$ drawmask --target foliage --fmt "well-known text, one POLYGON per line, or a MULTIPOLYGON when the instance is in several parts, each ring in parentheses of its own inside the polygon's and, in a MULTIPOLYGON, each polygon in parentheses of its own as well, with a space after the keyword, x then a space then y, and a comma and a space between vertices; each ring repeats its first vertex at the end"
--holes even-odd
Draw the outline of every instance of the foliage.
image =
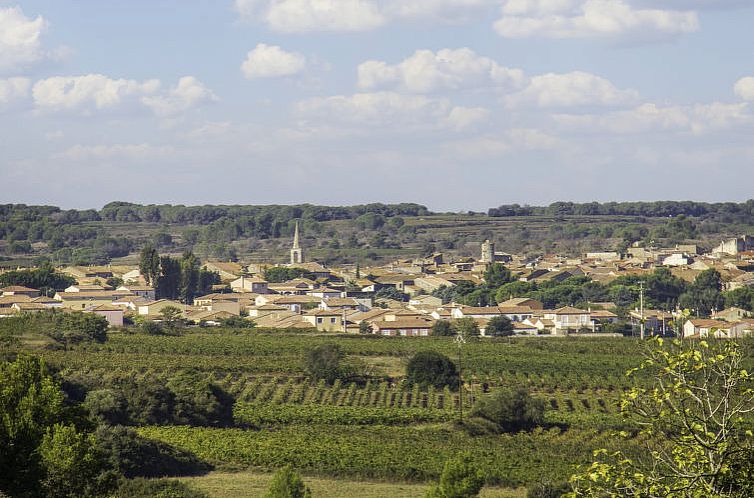
POLYGON ((506 284, 516 280, 512 275, 509 269, 500 263, 491 263, 484 273, 484 280, 486 285, 490 288, 496 289, 506 284))
POLYGON ((245 329, 251 329, 257 326, 256 325, 255 322, 246 318, 239 316, 234 316, 221 320, 221 326, 230 328, 245 329))
POLYGON ((480 332, 479 327, 475 319, 471 317, 466 317, 457 319, 452 322, 452 326, 455 332, 464 336, 465 337, 472 337, 479 336, 480 332))
POLYGON ((164 332, 162 325, 151 320, 146 320, 141 323, 140 328, 141 332, 145 334, 152 335, 162 335, 164 332))
POLYGON ((754 394, 751 376, 741 365, 743 354, 739 345, 734 341, 693 343, 676 341, 664 348, 662 339, 658 339, 639 367, 628 372, 646 371, 655 378, 652 387, 634 387, 623 398, 621 409, 639 428, 647 445, 647 459, 633 458, 620 451, 596 450, 597 460, 570 479, 575 490, 572 496, 645 496, 690 497, 723 496, 736 497, 751 496, 750 464, 742 465, 751 455, 754 448, 752 434, 742 417, 754 410, 754 394))
POLYGON ((437 320, 433 325, 430 332, 432 336, 452 336, 456 334, 450 322, 446 320, 437 320))
POLYGON ((43 294, 47 294, 52 291, 60 291, 76 283, 74 278, 56 271, 48 261, 37 268, 25 270, 16 270, 0 273, 0 287, 4 287, 14 285, 23 286, 40 290, 43 294))
POLYGON ((715 309, 720 310, 724 307, 725 299, 721 293, 722 285, 722 281, 720 273, 714 269, 710 269, 702 272, 697 276, 694 282, 689 288, 687 292, 680 296, 679 303, 682 308, 696 310, 696 312, 704 316, 709 316, 715 309))
POLYGON ((484 475, 475 465, 471 454, 467 452, 453 459, 446 462, 438 484, 430 489, 425 496, 428 498, 476 498, 484 485, 485 479, 484 475))
POLYGON ((290 267, 282 267, 274 266, 276 267, 271 267, 264 270, 264 279, 271 283, 280 283, 292 280, 298 278, 302 278, 313 279, 313 274, 310 272, 302 268, 290 267))
POLYGON ((173 394, 174 399, 172 421, 176 424, 185 424, 197 426, 223 426, 232 424, 232 411, 233 401, 231 397, 207 377, 195 372, 180 372, 168 380, 167 387, 173 394))
POLYGON ((95 497, 101 496, 114 486, 116 477, 115 473, 105 472, 105 465, 103 455, 98 448, 93 434, 86 434, 78 432, 74 426, 59 423, 47 428, 38 450, 42 466, 45 470, 45 476, 41 484, 45 495, 64 498, 95 497))
POLYGON ((210 498, 203 492, 195 489, 180 481, 168 479, 161 479, 157 480, 153 479, 136 478, 124 481, 114 494, 114 498, 210 498))
POLYGON ((526 498, 559 498, 565 495, 571 490, 571 486, 566 482, 552 482, 548 480, 542 480, 537 482, 528 488, 526 498))
POLYGON ((345 356, 345 354, 337 344, 330 343, 319 346, 307 352, 304 361, 304 370, 312 379, 321 379, 331 384, 343 374, 341 363, 345 356))
POLYGON ((437 388, 442 388, 447 386, 453 389, 457 389, 459 385, 459 375, 453 362, 446 356, 436 352, 430 351, 416 353, 409 361, 406 368, 406 381, 410 384, 414 384, 423 387, 433 386, 437 388))
POLYGON ((183 313, 181 309, 175 306, 166 306, 161 309, 159 313, 163 326, 169 331, 174 332, 181 323, 181 318, 183 313))
POLYGON ((396 288, 391 286, 387 286, 380 289, 375 293, 375 299, 389 299, 401 302, 408 301, 408 296, 404 293, 396 288))
POLYGON ((359 333, 362 334, 369 334, 373 333, 373 330, 371 324, 365 320, 362 320, 359 324, 359 333))
POLYGON ((495 392, 487 398, 480 399, 469 416, 483 419, 492 423, 497 432, 513 432, 532 429, 543 424, 545 408, 542 400, 533 398, 525 389, 520 388, 516 389, 502 389, 495 392))
POLYGON ((512 336, 514 332, 513 322, 506 316, 500 315, 492 318, 488 323, 485 330, 485 335, 490 336, 498 336, 503 337, 512 336))
POLYGON ((267 493, 265 494, 265 498, 311 498, 311 493, 304 483, 301 477, 290 465, 286 465, 274 475, 267 493))
POLYGON ((143 247, 140 253, 139 270, 148 285, 156 286, 161 273, 160 258, 156 249, 151 244, 143 247))

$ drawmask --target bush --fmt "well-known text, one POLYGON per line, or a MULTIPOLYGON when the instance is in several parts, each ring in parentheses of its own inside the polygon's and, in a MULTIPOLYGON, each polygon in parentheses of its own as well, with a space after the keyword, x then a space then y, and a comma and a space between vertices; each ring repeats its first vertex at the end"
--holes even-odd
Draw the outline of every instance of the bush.
POLYGON ((314 379, 323 380, 331 384, 342 375, 341 366, 341 362, 346 355, 337 344, 324 344, 307 352, 304 361, 304 369, 308 375, 314 379))
POLYGON ((209 379, 197 373, 191 372, 182 372, 168 380, 167 386, 173 394, 174 399, 173 410, 173 423, 182 425, 205 426, 224 426, 232 424, 232 418, 233 399, 223 390, 209 379))
POLYGON ((150 320, 146 320, 141 324, 140 328, 142 333, 149 335, 161 335, 164 333, 163 329, 161 325, 155 322, 150 320))
POLYGON ((233 328, 237 328, 248 329, 253 328, 257 325, 251 320, 247 319, 240 316, 236 317, 234 316, 221 320, 221 325, 224 327, 233 328))
POLYGON ((195 489, 180 481, 163 479, 158 480, 138 478, 131 480, 127 480, 123 482, 114 495, 115 498, 209 498, 209 496, 203 492, 195 489))
POLYGON ((127 423, 128 419, 127 404, 126 400, 120 391, 112 389, 101 389, 91 391, 87 393, 84 401, 84 408, 86 408, 92 417, 102 423, 114 425, 127 423))
POLYGON ((110 467, 127 478, 140 477, 150 477, 183 476, 203 474, 211 470, 211 466, 200 460, 192 453, 177 449, 163 443, 142 438, 133 430, 122 426, 99 426, 95 434, 97 445, 103 454, 107 456, 110 467))
POLYGON ((531 429, 544 423, 544 401, 532 398, 525 389, 503 389, 494 393, 490 397, 481 399, 471 411, 470 417, 483 419, 493 423, 498 432, 514 432, 531 429))
POLYGON ((410 384, 418 385, 424 388, 431 386, 438 388, 444 388, 446 385, 452 389, 457 389, 459 385, 459 376, 454 363, 446 356, 436 352, 430 351, 416 353, 409 361, 406 370, 406 381, 410 384))
POLYGON ((308 487, 306 487, 302 479, 298 473, 294 471, 289 464, 278 471, 273 478, 268 491, 263 498, 311 498, 311 493, 308 487))
POLYGON ((458 457, 447 461, 444 466, 439 483, 430 489, 425 496, 425 498, 476 498, 484 485, 485 478, 481 471, 477 469, 473 462, 470 453, 464 453, 458 457))

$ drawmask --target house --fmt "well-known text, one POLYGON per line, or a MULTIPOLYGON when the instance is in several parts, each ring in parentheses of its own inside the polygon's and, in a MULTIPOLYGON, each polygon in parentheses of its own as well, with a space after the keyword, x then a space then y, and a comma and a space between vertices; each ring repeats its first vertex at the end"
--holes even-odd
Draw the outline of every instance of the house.
POLYGON ((14 303, 25 303, 32 302, 32 298, 26 295, 20 294, 21 295, 16 295, 0 296, 0 309, 10 309, 14 303))
POLYGON ((110 326, 116 326, 118 327, 123 326, 124 309, 120 307, 112 305, 105 304, 87 308, 85 311, 91 313, 104 317, 110 326))
POLYGON ((150 318, 159 318, 161 311, 168 307, 173 307, 178 308, 185 316, 186 308, 181 302, 165 299, 161 299, 159 300, 153 301, 142 304, 139 305, 137 309, 138 314, 150 318))
POLYGON ((186 320, 193 323, 211 326, 219 326, 223 320, 233 317, 238 315, 222 310, 217 311, 213 310, 199 310, 186 314, 186 320))
POLYGON ((99 291, 102 292, 108 290, 108 288, 104 286, 97 284, 79 284, 77 283, 63 290, 67 293, 86 292, 95 292, 99 291))
POLYGON ((116 291, 124 291, 128 293, 142 297, 149 300, 155 300, 155 290, 153 287, 149 286, 134 284, 128 284, 117 287, 116 291))
POLYGON ((456 319, 468 317, 490 319, 494 317, 499 316, 502 314, 500 310, 497 306, 483 307, 462 306, 452 310, 451 316, 456 319))
POLYGON ((285 313, 286 315, 290 314, 290 310, 284 306, 279 306, 275 304, 266 304, 259 306, 254 306, 247 308, 249 318, 258 318, 266 316, 272 314, 278 314, 285 313))
POLYGON ((553 320, 545 319, 541 317, 535 317, 530 318, 523 321, 522 324, 536 328, 539 334, 555 334, 555 323, 553 320))
POLYGON ((540 331, 536 326, 528 324, 524 322, 513 322, 513 330, 515 335, 537 335, 540 331))
POLYGON ((303 319, 315 327, 318 331, 337 332, 343 332, 345 328, 344 317, 344 312, 340 310, 326 310, 318 309, 316 310, 312 310, 302 315, 303 319))
POLYGON ((0 289, 0 296, 17 296, 24 295, 30 298, 35 298, 40 296, 40 290, 30 288, 23 286, 14 285, 6 287, 0 289))
POLYGON ((739 321, 749 317, 753 314, 752 313, 740 308, 735 307, 731 307, 724 310, 713 313, 711 317, 713 319, 719 320, 723 320, 731 322, 739 321))
POLYGON ((122 275, 121 278, 125 284, 139 284, 144 282, 144 279, 138 269, 134 269, 127 272, 122 275))
POLYGON ((689 319, 683 324, 683 337, 695 337, 704 338, 708 337, 723 338, 741 338, 752 333, 753 324, 749 322, 727 322, 709 319, 689 319))
POLYGON ((438 307, 442 306, 442 299, 431 295, 419 295, 411 298, 409 301, 409 306, 427 306, 438 307))
POLYGON ((243 274, 243 268, 240 264, 232 262, 208 262, 203 265, 203 268, 209 271, 215 272, 219 274, 221 281, 225 282, 229 282, 239 278, 239 276, 243 274))
POLYGON ((232 291, 237 292, 263 294, 269 293, 268 282, 261 278, 257 277, 242 276, 229 283, 232 291))
POLYGON ((429 336, 434 321, 416 318, 407 318, 399 320, 387 321, 378 320, 371 322, 372 334, 387 336, 403 336, 412 337, 423 336, 421 337, 429 336))
POLYGON ((338 290, 326 287, 320 288, 311 290, 306 293, 307 295, 323 299, 338 298, 342 297, 342 292, 338 290))
POLYGON ((276 296, 273 301, 276 306, 282 306, 295 313, 300 313, 304 310, 318 307, 322 299, 306 295, 286 295, 284 296, 276 296))
POLYGON ((110 305, 115 300, 129 296, 131 294, 115 293, 111 291, 76 291, 74 292, 59 292, 55 294, 54 299, 61 302, 63 308, 77 310, 83 310, 87 308, 102 305, 110 305))
POLYGON ((682 253, 674 253, 669 256, 665 257, 662 261, 662 266, 686 266, 693 263, 693 259, 682 253))
POLYGON ((590 310, 590 318, 592 326, 592 330, 597 331, 601 330, 604 325, 608 324, 617 323, 619 320, 618 315, 610 311, 606 310, 590 310))
POLYGON ((505 316, 509 319, 514 322, 522 322, 527 319, 532 317, 536 311, 527 306, 505 306, 499 305, 498 307, 499 313, 505 316))
POLYGON ((337 297, 335 298, 330 298, 322 299, 319 304, 319 308, 323 310, 353 310, 366 311, 370 309, 355 299, 351 298, 345 298, 337 297))
POLYGON ((31 302, 44 305, 47 309, 56 308, 62 308, 62 303, 51 298, 44 296, 39 296, 41 297, 34 298, 31 302))
POLYGON ((43 311, 47 311, 49 308, 40 303, 28 302, 17 302, 11 305, 10 309, 14 313, 30 313, 43 311))
POLYGON ((567 306, 554 310, 543 310, 543 319, 550 320, 554 323, 554 333, 558 335, 578 332, 584 329, 592 330, 592 325, 589 312, 585 310, 567 306))

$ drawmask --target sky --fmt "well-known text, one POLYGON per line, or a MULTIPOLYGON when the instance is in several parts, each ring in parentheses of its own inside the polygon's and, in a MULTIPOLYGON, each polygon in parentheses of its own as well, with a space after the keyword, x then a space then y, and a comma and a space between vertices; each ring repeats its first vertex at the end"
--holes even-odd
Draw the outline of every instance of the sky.
POLYGON ((439 211, 481 210, 507 203, 540 205, 558 201, 694 200, 703 201, 742 201, 754 197, 754 0, 128 0, 0 0, 0 203, 52 204, 67 208, 98 208, 110 201, 186 204, 314 204, 345 205, 373 202, 417 202, 439 211))

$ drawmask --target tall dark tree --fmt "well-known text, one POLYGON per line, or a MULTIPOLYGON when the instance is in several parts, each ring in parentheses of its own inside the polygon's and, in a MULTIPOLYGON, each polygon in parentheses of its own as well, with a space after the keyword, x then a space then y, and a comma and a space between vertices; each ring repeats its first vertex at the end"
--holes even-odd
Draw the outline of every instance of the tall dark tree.
POLYGON ((188 251, 183 254, 180 264, 180 297, 183 302, 187 304, 191 304, 197 292, 199 283, 199 271, 200 263, 198 258, 192 252, 188 251))
POLYGON ((139 271, 144 278, 148 285, 156 285, 160 275, 160 257, 156 249, 150 244, 145 246, 141 251, 140 256, 139 271))
POLYGON ((181 262, 169 256, 164 256, 160 258, 160 275, 157 281, 157 288, 156 293, 158 298, 176 299, 180 296, 181 278, 181 262))

